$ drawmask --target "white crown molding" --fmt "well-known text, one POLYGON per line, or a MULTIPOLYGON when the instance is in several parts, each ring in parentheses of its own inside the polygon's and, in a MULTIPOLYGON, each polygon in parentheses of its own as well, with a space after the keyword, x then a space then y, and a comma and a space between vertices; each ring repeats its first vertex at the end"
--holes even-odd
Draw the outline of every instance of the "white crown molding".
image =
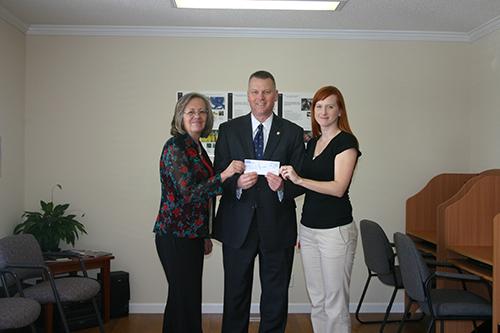
POLYGON ((0 5, 0 18, 2 18, 9 23, 22 32, 26 34, 27 34, 28 31, 30 26, 24 22, 20 20, 2 7, 0 5))
POLYGON ((476 28, 469 32, 469 34, 471 41, 474 41, 479 39, 490 33, 499 29, 500 29, 500 16, 495 18, 476 28))
POLYGON ((160 36, 193 37, 226 37, 249 38, 287 38, 310 39, 343 39, 376 40, 435 41, 470 42, 471 40, 468 33, 443 32, 433 32, 391 31, 334 30, 322 29, 273 29, 251 28, 219 28, 197 27, 156 27, 118 26, 87 26, 65 25, 31 25, 27 33, 30 35, 74 35, 127 36, 160 36))
POLYGON ((500 28, 500 16, 493 19, 467 33, 450 32, 400 31, 339 30, 319 29, 273 29, 251 28, 235 28, 177 27, 129 26, 92 26, 70 25, 30 25, 22 21, 0 6, 0 17, 24 33, 30 35, 77 35, 100 36, 165 36, 188 37, 224 37, 247 38, 286 38, 309 39, 340 39, 363 40, 388 40, 413 41, 472 42, 500 28))

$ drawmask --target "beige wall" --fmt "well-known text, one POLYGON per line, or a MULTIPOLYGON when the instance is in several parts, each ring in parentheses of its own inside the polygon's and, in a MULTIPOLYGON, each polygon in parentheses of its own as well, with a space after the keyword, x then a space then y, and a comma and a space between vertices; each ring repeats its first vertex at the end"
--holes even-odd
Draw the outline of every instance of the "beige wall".
MULTIPOLYGON (((487 121, 490 134, 498 136, 493 124, 498 122, 500 114, 493 109, 498 103, 498 69, 494 72, 497 82, 490 78, 492 69, 487 63, 499 49, 492 34, 474 43, 336 40, 168 37, 26 36, 25 178, 24 209, 37 209, 39 199, 50 200, 51 187, 58 182, 65 188, 55 193, 55 201, 70 202, 72 208, 85 210, 86 215, 82 220, 89 234, 81 237, 76 247, 108 250, 116 254, 111 269, 131 272, 132 310, 150 312, 160 310, 166 294, 166 282, 155 251, 152 230, 159 203, 158 159, 163 144, 169 137, 169 126, 177 90, 223 91, 244 91, 249 73, 266 68, 276 76, 279 91, 288 92, 314 92, 323 85, 337 85, 344 94, 352 129, 359 138, 362 154, 351 189, 355 220, 369 218, 380 222, 390 237, 396 231, 404 231, 405 200, 421 189, 430 178, 441 172, 472 172, 498 167, 498 145, 487 136, 474 135, 487 121), (481 151, 471 153, 471 147, 480 147, 481 151), (495 90, 483 89, 494 84, 495 90)), ((216 243, 213 254, 206 259, 204 278, 204 305, 212 310, 222 303, 223 281, 220 244, 216 243)), ((294 285, 290 290, 290 304, 298 306, 309 303, 304 284, 300 255, 297 250, 294 268, 294 285)), ((366 276, 361 245, 359 244, 352 282, 352 304, 357 304, 366 276)), ((389 288, 381 287, 368 296, 367 302, 375 306, 386 301, 389 288)), ((258 284, 252 302, 258 303, 258 284)))
POLYGON ((0 237, 11 234, 15 224, 19 223, 24 207, 24 109, 25 87, 25 35, 5 21, 0 18, 0 122, 1 154, 0 161, 1 165, 0 188, 0 237))
POLYGON ((471 91, 472 95, 471 102, 470 125, 471 123, 471 156, 470 158, 472 170, 489 168, 493 166, 500 167, 500 158, 498 141, 500 143, 500 29, 473 43, 471 59, 472 66, 471 91))

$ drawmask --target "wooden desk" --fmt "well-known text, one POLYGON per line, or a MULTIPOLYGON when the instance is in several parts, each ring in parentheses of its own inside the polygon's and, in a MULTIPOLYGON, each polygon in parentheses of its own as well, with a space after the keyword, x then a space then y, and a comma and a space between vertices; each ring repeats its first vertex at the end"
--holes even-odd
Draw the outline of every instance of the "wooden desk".
MULTIPOLYGON (((89 258, 87 257, 83 258, 84 263, 87 270, 94 269, 100 269, 102 308, 103 323, 108 323, 110 319, 110 261, 115 258, 113 255, 94 258, 89 258)), ((65 273, 75 274, 81 270, 80 262, 74 258, 72 260, 56 262, 47 262, 46 264, 51 270, 54 275, 65 273)), ((45 333, 51 333, 52 331, 53 304, 47 304, 45 307, 45 333)))
POLYGON ((486 264, 493 266, 493 247, 489 246, 458 246, 454 247, 447 247, 448 253, 457 254, 464 257, 462 260, 459 256, 450 255, 450 257, 459 257, 459 258, 450 259, 446 260, 451 263, 465 271, 479 276, 484 279, 490 282, 493 282, 493 272, 477 265, 472 264, 467 261, 467 258, 473 259, 486 264))

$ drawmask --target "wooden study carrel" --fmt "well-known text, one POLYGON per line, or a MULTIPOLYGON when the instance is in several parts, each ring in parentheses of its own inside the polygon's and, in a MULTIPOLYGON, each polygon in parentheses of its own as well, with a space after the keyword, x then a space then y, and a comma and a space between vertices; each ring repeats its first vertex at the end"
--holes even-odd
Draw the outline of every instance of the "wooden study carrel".
MULTIPOLYGON (((406 201, 406 234, 414 240, 419 248, 434 255, 438 261, 448 261, 461 268, 464 273, 470 273, 478 275, 490 283, 493 288, 493 332, 498 332, 498 325, 500 321, 500 169, 486 170, 478 174, 467 173, 459 174, 446 173, 438 175, 431 179, 423 189, 406 201)), ((449 321, 444 324, 447 332, 470 332, 474 330, 471 321, 460 321, 456 322, 449 321)), ((468 289, 490 299, 487 289, 484 284, 474 283, 468 283, 468 289)), ((437 287, 461 287, 452 283, 438 280, 437 287)))

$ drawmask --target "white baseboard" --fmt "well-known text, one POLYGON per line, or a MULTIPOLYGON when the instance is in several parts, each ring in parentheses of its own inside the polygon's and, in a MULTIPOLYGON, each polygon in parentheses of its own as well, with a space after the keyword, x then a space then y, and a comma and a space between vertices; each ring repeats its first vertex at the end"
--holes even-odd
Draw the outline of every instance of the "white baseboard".
MULTIPOLYGON (((165 304, 161 303, 131 303, 129 306, 129 313, 163 313, 164 311, 165 304)), ((360 313, 385 313, 387 305, 386 303, 364 303, 360 313)), ((288 313, 311 313, 311 305, 308 303, 290 303, 288 313)), ((206 303, 202 305, 202 313, 222 313, 223 307, 222 303, 206 303)), ((395 303, 392 309, 392 313, 404 313, 404 303, 395 303)), ((251 304, 251 314, 259 314, 259 304, 251 304)), ((350 312, 353 313, 356 311, 357 304, 355 303, 350 305, 350 312)))

